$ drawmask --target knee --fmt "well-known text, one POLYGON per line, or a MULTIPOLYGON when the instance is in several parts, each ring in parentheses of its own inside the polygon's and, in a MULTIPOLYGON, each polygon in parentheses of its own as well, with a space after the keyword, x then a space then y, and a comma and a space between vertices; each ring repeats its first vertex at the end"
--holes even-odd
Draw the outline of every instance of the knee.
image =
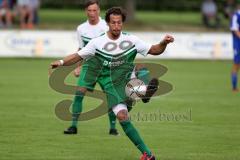
POLYGON ((126 121, 129 120, 128 113, 128 111, 126 110, 122 110, 118 112, 117 117, 120 122, 126 121))
POLYGON ((237 71, 239 71, 240 65, 240 64, 237 64, 237 71))
POLYGON ((238 64, 234 64, 232 68, 232 73, 237 73, 239 69, 240 65, 238 64))

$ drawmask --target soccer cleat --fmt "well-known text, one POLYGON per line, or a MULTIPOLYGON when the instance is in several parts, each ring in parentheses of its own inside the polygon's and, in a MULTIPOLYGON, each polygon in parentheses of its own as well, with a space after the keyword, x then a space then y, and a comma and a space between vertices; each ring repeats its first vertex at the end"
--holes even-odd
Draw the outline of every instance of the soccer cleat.
POLYGON ((110 135, 118 136, 119 134, 117 130, 118 129, 110 129, 109 132, 110 135))
POLYGON ((149 157, 145 151, 144 153, 140 159, 141 160, 155 160, 155 156, 153 155, 152 155, 149 157))
POLYGON ((72 126, 70 127, 64 131, 64 134, 77 134, 77 128, 72 126))
POLYGON ((151 79, 147 87, 147 90, 145 95, 142 99, 143 103, 147 103, 151 100, 150 99, 156 91, 157 91, 158 87, 159 84, 158 79, 154 78, 152 79, 151 79))

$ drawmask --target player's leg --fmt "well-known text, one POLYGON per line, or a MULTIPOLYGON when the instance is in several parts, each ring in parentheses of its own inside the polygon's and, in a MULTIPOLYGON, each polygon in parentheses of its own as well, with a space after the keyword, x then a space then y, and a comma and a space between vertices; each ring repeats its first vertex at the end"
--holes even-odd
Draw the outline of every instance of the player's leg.
POLYGON ((232 83, 232 90, 234 91, 238 91, 238 86, 237 88, 238 80, 238 73, 240 65, 240 52, 239 52, 235 50, 234 53, 235 51, 234 58, 234 63, 232 69, 231 77, 232 83))
POLYGON ((114 106, 112 110, 114 110, 113 111, 117 117, 125 133, 128 137, 133 143, 141 152, 143 155, 143 156, 145 155, 146 160, 155 160, 155 158, 148 147, 147 147, 136 129, 131 122, 129 118, 128 113, 127 106, 124 104, 119 104, 115 106, 114 106))
POLYGON ((115 114, 111 111, 112 112, 108 112, 109 123, 110 125, 109 134, 112 135, 117 135, 115 136, 119 135, 119 134, 116 128, 116 118, 115 114))
POLYGON ((12 25, 12 15, 10 10, 7 10, 6 15, 6 21, 7 27, 11 27, 12 25))
POLYGON ((232 90, 235 91, 233 92, 238 91, 238 86, 237 88, 238 82, 238 73, 240 65, 240 64, 233 64, 231 77, 232 81, 232 90))
POLYGON ((82 104, 84 96, 87 90, 87 88, 82 87, 78 87, 78 88, 75 94, 72 106, 72 122, 71 126, 64 131, 64 134, 77 134, 77 129, 78 119, 82 111, 82 104))
POLYGON ((142 100, 144 103, 148 103, 150 100, 150 99, 157 90, 158 89, 158 85, 159 83, 157 78, 154 78, 150 79, 150 71, 142 64, 138 64, 135 66, 135 70, 137 78, 141 80, 147 85, 147 89, 146 94, 144 98, 142 98, 142 100))
MULTIPOLYGON (((108 111, 109 125, 110 126, 109 133, 111 135, 115 135, 115 136, 119 135, 119 134, 116 128, 116 116, 111 110, 109 113, 108 111)), ((108 79, 101 77, 100 79, 99 77, 97 81, 103 91, 105 91, 105 88, 106 84, 112 79, 108 79)))
POLYGON ((145 65, 141 64, 136 64, 135 66, 135 70, 137 78, 141 80, 146 84, 148 84, 150 80, 150 73, 148 69, 147 69, 145 65))
POLYGON ((85 62, 82 66, 80 75, 78 79, 77 86, 78 86, 73 100, 72 109, 72 122, 71 126, 64 131, 64 134, 77 134, 77 131, 78 119, 82 111, 83 103, 84 96, 87 91, 88 90, 92 91, 95 85, 96 81, 96 77, 88 70, 91 70, 91 66, 90 68, 91 62, 85 62))
POLYGON ((25 21, 26 15, 27 17, 26 6, 20 5, 22 6, 19 6, 20 20, 20 25, 21 29, 25 29, 27 26, 25 21))
POLYGON ((3 15, 1 7, 0 9, 0 28, 4 27, 3 19, 3 15))

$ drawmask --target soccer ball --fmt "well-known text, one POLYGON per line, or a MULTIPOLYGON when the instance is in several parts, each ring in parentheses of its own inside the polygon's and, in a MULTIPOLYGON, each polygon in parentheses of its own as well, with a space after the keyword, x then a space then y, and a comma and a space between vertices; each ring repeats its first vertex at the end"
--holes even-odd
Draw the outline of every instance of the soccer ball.
POLYGON ((140 80, 135 78, 136 79, 132 79, 126 84, 125 88, 125 92, 127 96, 133 100, 138 100, 145 96, 147 88, 147 87, 144 82, 140 80))

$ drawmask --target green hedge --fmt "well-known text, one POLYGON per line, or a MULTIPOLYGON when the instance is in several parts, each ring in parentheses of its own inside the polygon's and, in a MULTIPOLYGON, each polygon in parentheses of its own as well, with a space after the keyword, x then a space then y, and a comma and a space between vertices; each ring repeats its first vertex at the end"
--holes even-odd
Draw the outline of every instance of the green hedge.
MULTIPOLYGON (((202 0, 135 0, 136 4, 136 8, 139 10, 161 10, 174 11, 199 11, 201 6, 202 0)), ((84 0, 42 0, 42 8, 83 8, 84 0)), ((100 0, 101 6, 104 9, 108 8, 112 6, 119 5, 123 6, 126 0, 100 0)), ((221 11, 223 1, 225 0, 217 0, 217 3, 221 11)))

